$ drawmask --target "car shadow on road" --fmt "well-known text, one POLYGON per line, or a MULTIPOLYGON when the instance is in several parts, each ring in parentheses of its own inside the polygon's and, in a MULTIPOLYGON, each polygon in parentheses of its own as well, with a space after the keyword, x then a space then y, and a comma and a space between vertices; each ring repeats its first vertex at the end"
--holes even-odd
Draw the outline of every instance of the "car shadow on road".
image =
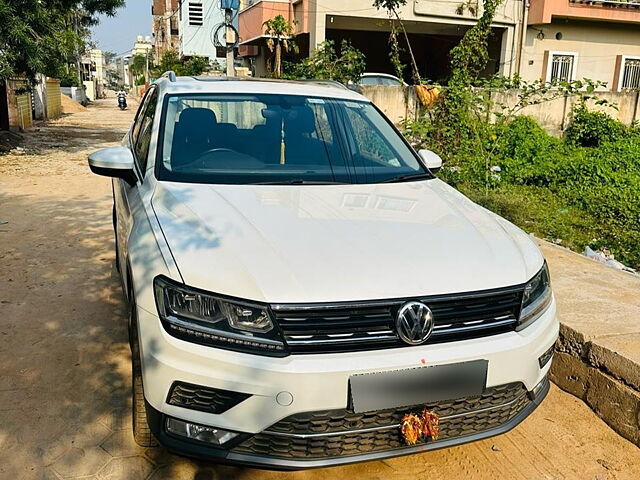
POLYGON ((198 479, 242 478, 245 470, 191 461, 171 454, 160 448, 145 449, 136 445, 131 435, 130 394, 131 378, 130 355, 126 325, 127 311, 114 263, 114 246, 111 222, 111 197, 109 191, 97 196, 59 175, 59 186, 37 177, 28 182, 7 181, 0 193, 0 219, 9 222, 0 227, 0 407, 0 477, 25 479, 98 477, 111 479, 138 478, 198 479), (42 193, 44 182, 50 190, 42 193))

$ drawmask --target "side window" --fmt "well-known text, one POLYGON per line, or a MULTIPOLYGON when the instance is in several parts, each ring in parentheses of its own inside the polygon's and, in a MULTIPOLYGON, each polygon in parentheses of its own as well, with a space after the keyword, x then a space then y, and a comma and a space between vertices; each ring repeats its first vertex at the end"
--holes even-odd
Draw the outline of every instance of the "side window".
POLYGON ((381 78, 381 85, 386 86, 400 86, 401 84, 398 80, 391 78, 381 78))
POLYGON ((356 107, 354 108, 346 108, 347 119, 353 132, 356 147, 359 154, 369 160, 377 163, 394 167, 399 167, 400 163, 386 141, 380 136, 380 132, 364 117, 364 113, 362 108, 356 107))
POLYGON ((577 54, 573 52, 550 52, 547 67, 547 81, 554 82, 568 82, 573 80, 575 76, 577 59, 577 54))
POLYGON ((311 135, 312 137, 329 144, 333 144, 333 134, 327 113, 325 109, 324 105, 310 102, 310 107, 314 114, 316 126, 315 130, 311 135))
POLYGON ((148 102, 151 92, 148 92, 143 98, 140 104, 135 118, 135 122, 133 126, 132 132, 132 136, 133 144, 135 145, 136 140, 138 137, 140 129, 143 119, 144 115, 144 111, 148 102))
POLYGON ((155 114, 158 94, 157 93, 157 89, 153 89, 149 94, 149 98, 144 105, 144 109, 141 113, 139 121, 140 125, 137 138, 134 136, 136 158, 137 158, 143 177, 146 170, 148 155, 152 134, 153 122, 155 114))
POLYGON ((374 77, 370 76, 371 77, 362 77, 360 81, 360 85, 370 86, 374 85, 378 85, 380 84, 379 79, 378 77, 374 77))

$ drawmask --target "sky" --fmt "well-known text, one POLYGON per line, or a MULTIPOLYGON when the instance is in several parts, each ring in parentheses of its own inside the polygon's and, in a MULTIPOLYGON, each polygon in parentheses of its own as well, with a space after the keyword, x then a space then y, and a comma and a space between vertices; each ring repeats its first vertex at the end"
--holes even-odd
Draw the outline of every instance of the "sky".
POLYGON ((127 53, 132 49, 137 36, 140 35, 147 36, 151 35, 152 18, 151 15, 151 0, 127 0, 126 6, 120 9, 115 17, 99 16, 100 24, 93 28, 92 33, 92 39, 97 43, 97 47, 103 50, 115 52, 117 54, 127 53))

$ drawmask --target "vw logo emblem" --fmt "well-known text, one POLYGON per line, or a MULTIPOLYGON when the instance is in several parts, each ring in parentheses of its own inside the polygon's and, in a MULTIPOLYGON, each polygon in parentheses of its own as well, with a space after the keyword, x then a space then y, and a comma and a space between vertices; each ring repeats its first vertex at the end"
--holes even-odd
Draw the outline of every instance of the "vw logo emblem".
POLYGON ((415 301, 411 301, 404 304, 398 312, 396 322, 396 329, 401 340, 410 345, 418 345, 422 344, 428 339, 432 332, 434 327, 434 319, 432 311, 423 303, 415 301))

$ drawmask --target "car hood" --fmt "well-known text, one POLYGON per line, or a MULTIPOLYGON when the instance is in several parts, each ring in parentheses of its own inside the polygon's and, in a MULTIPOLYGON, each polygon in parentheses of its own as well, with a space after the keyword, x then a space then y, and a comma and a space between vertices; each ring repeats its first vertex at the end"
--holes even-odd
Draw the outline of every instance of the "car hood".
POLYGON ((414 297, 481 290, 526 283, 544 263, 540 251, 529 237, 510 223, 474 203, 438 179, 418 182, 354 185, 301 185, 281 186, 247 185, 211 185, 159 182, 154 193, 152 204, 184 282, 189 285, 222 294, 271 303, 289 303, 326 302, 414 297))

